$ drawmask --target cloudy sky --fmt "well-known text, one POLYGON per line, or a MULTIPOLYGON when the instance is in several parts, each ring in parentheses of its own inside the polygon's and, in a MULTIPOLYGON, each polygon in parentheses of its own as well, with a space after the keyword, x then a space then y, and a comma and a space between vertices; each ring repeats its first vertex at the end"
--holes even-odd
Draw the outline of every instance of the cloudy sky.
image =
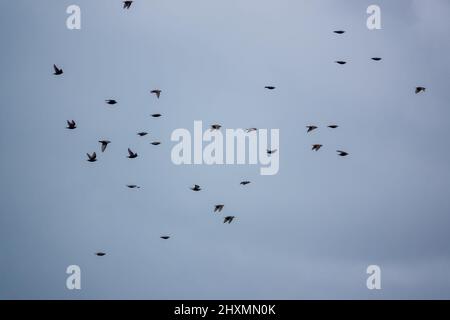
POLYGON ((450 298, 450 234, 450 151, 447 147, 450 134, 449 87, 450 57, 450 2, 446 0, 422 0, 376 1, 381 8, 382 30, 369 30, 366 26, 368 0, 215 0, 135 0, 130 10, 123 10, 121 0, 14 1, 0 3, 1 71, 0 143, 2 150, 0 177, 0 298, 124 299, 171 299, 450 298), (260 176, 258 165, 176 166, 171 162, 171 132, 180 127, 192 131, 194 120, 202 120, 205 126, 218 122, 226 128, 280 128, 280 171, 274 176, 260 176), (73 3, 81 7, 81 30, 66 29, 66 8, 73 3), (66 289, 66 269, 70 265, 81 266, 81 290, 66 289), (370 265, 380 265, 382 290, 368 290, 366 269, 370 265), (98 152, 100 138, 113 141, 105 153, 98 152), (86 162, 86 151, 98 153, 98 162, 86 162), (52 76, 54 62, 65 70, 61 77, 52 76), (135 160, 126 159, 128 146, 140 154, 135 160), (159 101, 149 93, 154 87, 164 90, 159 101), (77 130, 65 129, 67 119, 75 119, 77 130), (213 205, 224 202, 224 212, 213 214, 213 205), (237 216, 233 224, 223 224, 224 215, 237 216), (427 92, 415 96, 415 86, 427 86, 427 92), (316 124, 319 129, 307 135, 305 125, 316 124), (337 148, 351 153, 345 159, 336 155, 337 148), (203 186, 201 193, 188 190, 194 183, 203 186), (313 143, 324 144, 319 153, 310 150, 313 143), (103 100, 113 98, 120 102, 112 108, 103 100), (247 187, 238 185, 244 178, 253 181, 247 187), (142 185, 140 190, 127 189, 126 184, 142 185), (149 136, 138 138, 137 131, 149 131, 149 136), (331 122, 341 126, 335 130, 325 128, 331 122), (348 30, 343 36, 334 35, 336 29, 348 30), (265 85, 276 85, 275 91, 264 90, 265 85), (378 63, 369 59, 376 55, 384 59, 378 63), (152 113, 163 113, 163 118, 150 118, 152 113), (158 238, 165 233, 173 237, 165 241, 158 238), (102 258, 94 255, 98 250, 108 253, 102 258), (336 65, 335 60, 349 61, 345 66, 336 65), (157 147, 149 143, 155 139, 163 143, 157 147))

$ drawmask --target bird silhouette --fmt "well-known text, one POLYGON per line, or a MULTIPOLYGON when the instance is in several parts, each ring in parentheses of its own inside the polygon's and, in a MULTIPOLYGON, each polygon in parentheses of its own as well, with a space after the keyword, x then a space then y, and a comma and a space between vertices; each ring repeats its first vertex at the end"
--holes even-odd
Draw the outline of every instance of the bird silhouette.
POLYGON ((338 128, 338 125, 329 125, 328 128, 330 128, 334 129, 338 128))
POLYGON ((305 127, 308 129, 307 132, 308 133, 318 128, 316 127, 318 126, 310 125, 305 127))
POLYGON ((109 140, 101 140, 97 142, 101 143, 101 151, 103 152, 105 151, 107 146, 110 142, 109 140))
POLYGON ((155 118, 161 117, 162 115, 158 113, 150 115, 155 118))
POLYGON ((272 90, 276 89, 276 87, 274 86, 265 86, 265 89, 272 90))
POLYGON ((426 90, 426 88, 424 87, 418 86, 420 87, 416 87, 415 92, 417 94, 423 92, 427 91, 426 90))
POLYGON ((106 253, 102 252, 97 252, 94 254, 101 257, 106 255, 106 253))
POLYGON ((222 204, 217 204, 219 205, 215 205, 214 210, 214 212, 218 212, 220 213, 224 207, 224 205, 222 204))
POLYGON ((69 125, 65 128, 70 129, 74 129, 76 128, 76 124, 74 120, 69 121, 68 119, 67 121, 67 125, 69 125))
POLYGON ((131 159, 138 157, 138 154, 133 152, 129 147, 128 150, 129 155, 127 157, 131 159))
POLYGON ((372 59, 372 60, 376 61, 380 61, 383 59, 379 57, 374 57, 370 59, 372 59))
POLYGON ((54 63, 53 67, 54 69, 54 73, 52 74, 56 75, 60 75, 64 73, 63 72, 62 68, 58 68, 54 63))
POLYGON ((158 89, 155 89, 151 91, 151 92, 153 95, 154 93, 159 100, 162 91, 158 89))
POLYGON ((153 141, 155 142, 151 142, 151 144, 157 146, 155 145, 159 145, 162 143, 158 141, 153 141))
POLYGON ((224 219, 224 223, 226 223, 230 224, 235 218, 235 216, 226 216, 224 219))
POLYGON ((243 181, 239 183, 241 184, 239 185, 244 185, 244 186, 251 183, 250 181, 243 181))
POLYGON ((170 236, 162 236, 159 238, 166 240, 170 238, 170 236))
POLYGON ((278 149, 269 150, 268 148, 267 153, 269 155, 276 153, 278 150, 278 149))
POLYGON ((93 152, 91 156, 88 152, 87 154, 88 158, 88 160, 86 161, 93 162, 97 161, 96 156, 96 152, 93 152))
POLYGON ((211 124, 210 130, 212 131, 216 130, 220 130, 221 127, 223 127, 219 124, 213 124, 212 126, 211 124))
POLYGON ((321 144, 314 144, 313 143, 312 148, 313 151, 317 151, 323 146, 321 144))
POLYGON ((255 131, 257 131, 257 128, 248 128, 244 130, 248 133, 255 131))
POLYGON ((190 188, 191 190, 196 191, 201 191, 202 190, 200 186, 195 184, 194 186, 190 188))
POLYGON ((123 1, 123 7, 124 9, 128 9, 130 8, 132 3, 134 2, 132 1, 123 1))
POLYGON ((335 31, 334 32, 334 33, 339 34, 343 34, 346 32, 343 30, 337 30, 335 31))
POLYGON ((343 157, 348 155, 348 153, 344 151, 340 150, 337 150, 338 155, 343 157))
POLYGON ((105 100, 106 103, 112 105, 116 104, 117 102, 117 101, 113 99, 112 99, 105 100))
POLYGON ((348 62, 340 60, 339 61, 335 61, 335 63, 342 65, 346 64, 348 62))
POLYGON ((137 185, 132 184, 134 185, 127 185, 128 188, 133 189, 138 189, 141 187, 137 185))
POLYGON ((142 137, 147 135, 149 133, 145 132, 140 132, 136 134, 140 136, 142 137))

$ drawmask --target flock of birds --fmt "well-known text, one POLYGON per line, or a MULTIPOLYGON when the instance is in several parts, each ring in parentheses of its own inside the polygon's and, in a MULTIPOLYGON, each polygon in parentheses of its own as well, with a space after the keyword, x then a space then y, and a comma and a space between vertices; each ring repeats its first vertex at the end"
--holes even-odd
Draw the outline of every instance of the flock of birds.
MULTIPOLYGON (((108 145, 112 142, 108 140, 99 140, 101 147, 101 152, 105 152, 108 145)), ((91 154, 87 153, 87 162, 97 162, 97 155, 95 151, 91 154)), ((77 128, 76 122, 73 120, 67 120, 67 129, 72 130, 77 128)), ((53 65, 55 77, 63 74, 63 69, 55 65, 53 65)), ((214 213, 221 213, 225 206, 224 204, 218 204, 214 206, 214 213)), ((128 154, 127 158, 134 159, 138 157, 138 153, 135 152, 128 148, 128 154)), ((161 96, 162 90, 158 89, 150 90, 150 93, 155 95, 158 100, 161 96)), ((225 216, 222 222, 230 224, 235 218, 235 216, 225 216)), ((415 88, 415 95, 426 91, 426 87, 419 86, 415 88)), ((133 1, 123 1, 123 9, 130 9, 133 1)), ((315 125, 307 125, 307 134, 319 128, 315 125)), ((312 144, 312 151, 318 151, 322 148, 323 144, 312 144)), ((341 150, 336 150, 338 156, 344 157, 349 155, 348 152, 341 150)), ((197 193, 203 189, 198 185, 196 184, 189 189, 197 193)), ((210 130, 220 130, 222 126, 219 124, 214 124, 210 126, 210 130)), ((112 99, 105 100, 106 104, 113 105, 118 103, 116 100, 112 99)), ((126 185, 129 189, 137 189, 141 187, 134 184, 126 185)), ((245 180, 240 182, 240 185, 244 186, 250 184, 252 181, 245 180)), ((338 60, 334 62, 340 65, 344 65, 348 62, 342 60, 338 60)), ((270 85, 263 87, 268 90, 276 90, 275 86, 270 85)), ((246 133, 257 131, 257 128, 249 128, 245 129, 246 133)), ((268 155, 274 154, 278 149, 274 149, 272 150, 266 150, 268 155)), ((326 126, 331 129, 337 129, 339 126, 335 124, 326 126)), ((341 35, 347 31, 341 30, 337 30, 333 33, 341 35)), ((148 132, 138 132, 137 135, 141 137, 146 136, 148 132)), ((157 118, 161 117, 163 115, 156 113, 151 115, 152 117, 157 118)), ((106 252, 96 252, 95 255, 100 256, 106 255, 106 252)), ((171 237, 168 235, 163 235, 159 238, 166 240, 171 237)), ((379 57, 373 57, 372 60, 377 62, 383 59, 379 57)), ((153 141, 151 145, 159 145, 160 141, 153 141)))

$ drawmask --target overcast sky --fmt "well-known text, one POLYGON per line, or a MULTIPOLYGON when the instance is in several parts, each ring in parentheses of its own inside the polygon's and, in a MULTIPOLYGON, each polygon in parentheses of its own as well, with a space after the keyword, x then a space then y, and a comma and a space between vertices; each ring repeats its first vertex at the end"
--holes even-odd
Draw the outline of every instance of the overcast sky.
POLYGON ((365 0, 190 0, 135 0, 130 10, 123 10, 121 0, 27 1, 19 0, 0 2, 1 72, 0 142, 2 150, 0 176, 0 298, 109 299, 113 298, 170 299, 450 298, 450 234, 450 150, 447 145, 450 134, 449 78, 450 66, 450 2, 446 0, 369 1, 365 0), (194 120, 202 120, 205 126, 218 122, 226 128, 280 128, 280 170, 276 176, 261 176, 257 165, 177 166, 172 163, 170 134, 177 128, 193 129, 194 120), (373 3, 381 6, 382 30, 366 29, 367 7, 373 3), (366 267, 375 264, 382 268, 381 290, 366 289, 366 267), (66 8, 73 3, 81 6, 81 30, 66 29, 66 8), (66 289, 66 267, 75 264, 81 266, 81 290, 66 289), (99 139, 112 140, 105 153, 99 152, 99 139), (128 146, 139 153, 137 160, 126 159, 128 146), (65 70, 61 77, 52 75, 54 62, 65 70), (86 162, 86 152, 97 152, 98 162, 86 162), (154 87, 164 90, 159 100, 149 93, 154 87), (75 119, 78 129, 65 129, 67 119, 75 119), (214 204, 226 204, 221 214, 212 213, 214 204), (305 125, 315 124, 320 128, 307 135, 305 125), (231 224, 222 224, 225 215, 237 216, 231 224), (425 93, 414 95, 415 86, 428 87, 425 93), (188 190, 194 183, 203 186, 201 193, 188 190), (319 153, 310 150, 313 143, 324 144, 319 153), (336 156, 337 148, 350 152, 346 158, 336 156), (112 108, 103 100, 112 98, 120 102, 112 108), (140 190, 127 189, 126 184, 140 184, 140 190), (244 188, 238 184, 243 179, 253 182, 244 188), (336 29, 348 30, 343 36, 332 33, 336 29), (348 60, 345 66, 335 65, 334 60, 348 60), (137 131, 149 131, 149 136, 137 137, 137 131), (275 91, 264 90, 265 85, 276 85, 275 91), (150 118, 151 113, 162 113, 161 119, 150 118), (98 250, 108 253, 103 258, 94 255, 98 250), (336 130, 325 128, 331 123, 340 125, 336 130), (166 241, 158 238, 166 233, 173 237, 166 241), (156 139, 163 143, 157 147, 149 144, 156 139), (384 58, 379 63, 369 59, 375 56, 384 58))

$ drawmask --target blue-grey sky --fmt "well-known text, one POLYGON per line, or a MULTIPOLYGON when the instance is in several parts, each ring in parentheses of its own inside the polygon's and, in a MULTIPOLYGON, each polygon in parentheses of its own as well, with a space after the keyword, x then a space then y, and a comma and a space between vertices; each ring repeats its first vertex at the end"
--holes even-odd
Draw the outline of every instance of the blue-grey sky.
POLYGON ((353 1, 270 0, 135 0, 130 10, 123 10, 121 1, 103 0, 39 1, 19 0, 0 2, 1 68, 0 144, 2 149, 0 189, 0 298, 109 299, 113 298, 172 299, 450 298, 450 233, 450 151, 447 146, 450 133, 449 84, 450 60, 450 2, 446 0, 353 1), (258 165, 176 166, 170 160, 172 130, 179 128, 193 129, 193 120, 221 124, 226 128, 280 128, 280 170, 276 176, 260 176, 258 165), (382 267, 382 290, 366 289, 366 267, 373 264, 382 267), (81 266, 81 290, 66 290, 66 267, 73 264, 81 266), (382 30, 366 29, 367 7, 373 3, 381 6, 382 30), (66 29, 66 8, 73 3, 81 6, 81 30, 66 29), (113 141, 105 153, 98 152, 100 138, 113 141), (98 162, 88 164, 85 153, 97 151, 98 162), (54 62, 65 70, 61 77, 52 76, 54 62), (126 159, 128 146, 140 154, 135 160, 126 159), (225 203, 224 211, 219 215, 212 212, 215 203, 225 203), (154 87, 164 90, 159 101, 149 93, 154 87), (224 215, 238 217, 231 225, 221 223, 224 215), (65 129, 67 119, 75 119, 77 130, 65 129), (345 158, 337 157, 335 149, 344 149, 351 154, 345 158), (309 150, 314 142, 325 145, 318 153, 309 150), (427 86, 427 92, 415 96, 415 86, 427 86), (319 129, 307 135, 305 125, 316 124, 319 129), (111 97, 120 103, 111 108, 103 102, 111 97), (205 189, 194 193, 188 188, 196 183, 205 189), (253 181, 246 188, 238 185, 243 178, 253 181), (126 184, 142 185, 140 190, 128 190, 126 184), (334 131, 325 127, 333 122, 341 126, 334 131), (348 30, 343 36, 332 34, 335 29, 348 30), (344 67, 332 62, 340 59, 349 61, 344 67), (149 136, 138 138, 137 131, 149 131, 149 136), (264 89, 265 84, 278 86, 273 92, 264 89), (173 237, 166 242, 158 238, 165 233, 173 237), (151 113, 163 113, 162 119, 150 118, 151 113), (95 251, 106 251, 106 257, 95 257, 95 251), (160 146, 149 145, 153 139, 163 141, 160 146), (384 58, 378 63, 369 59, 375 56, 384 58))

